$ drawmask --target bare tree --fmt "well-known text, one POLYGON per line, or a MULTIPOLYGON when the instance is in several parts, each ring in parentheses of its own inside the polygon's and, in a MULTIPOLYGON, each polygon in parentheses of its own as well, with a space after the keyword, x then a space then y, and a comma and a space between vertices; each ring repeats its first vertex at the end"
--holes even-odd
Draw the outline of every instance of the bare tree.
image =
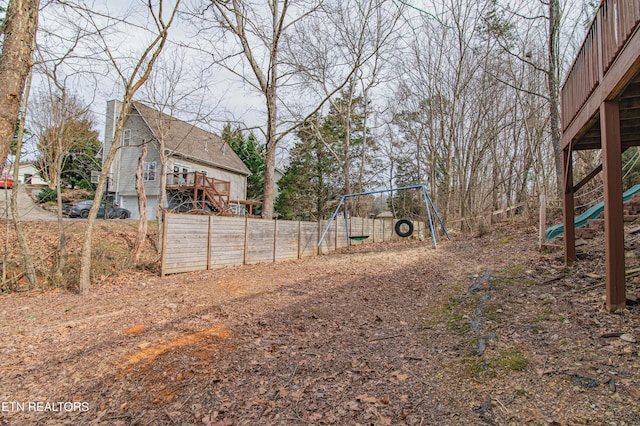
POLYGON ((546 82, 545 87, 518 87, 517 83, 506 76, 500 81, 528 95, 537 95, 547 103, 547 128, 551 151, 553 155, 552 160, 555 167, 556 192, 561 195, 563 178, 561 150, 560 92, 563 63, 562 56, 573 58, 571 50, 575 49, 576 29, 580 24, 585 13, 588 13, 583 4, 573 4, 559 0, 539 0, 528 4, 526 8, 512 9, 509 4, 503 4, 499 1, 494 2, 494 12, 498 10, 502 12, 494 14, 498 28, 502 25, 511 27, 509 33, 518 43, 513 43, 505 39, 503 31, 494 34, 502 49, 510 58, 528 66, 533 71, 542 75, 546 82), (567 35, 562 33, 565 27, 569 30, 567 35))
MULTIPOLYGON (((209 30, 211 26, 217 31, 221 28, 224 32, 215 33, 219 39, 214 39, 209 49, 213 49, 216 62, 244 80, 249 86, 259 91, 264 100, 264 108, 266 112, 264 196, 262 210, 262 217, 270 220, 273 216, 275 162, 277 145, 307 119, 313 116, 330 99, 346 85, 355 71, 372 56, 372 52, 357 51, 358 55, 329 64, 336 78, 332 80, 324 79, 325 86, 316 91, 308 90, 305 94, 312 94, 313 101, 304 106, 305 113, 293 112, 292 103, 282 108, 285 91, 295 88, 297 99, 308 83, 308 77, 302 82, 295 77, 308 75, 310 70, 317 69, 320 56, 306 55, 291 56, 291 46, 297 43, 300 48, 296 53, 304 53, 303 47, 319 52, 328 50, 325 43, 337 34, 326 28, 317 38, 310 32, 301 30, 307 20, 317 29, 322 22, 340 18, 330 8, 326 8, 321 0, 309 0, 293 4, 290 0, 270 0, 264 7, 245 0, 234 0, 229 2, 212 1, 212 6, 205 9, 194 11, 193 16, 202 17, 203 32, 209 30), (232 47, 224 37, 226 33, 232 34, 238 44, 232 47), (251 69, 251 74, 243 72, 244 63, 251 69), (316 42, 320 39, 324 40, 325 50, 316 42), (286 43, 288 47, 284 53, 282 45, 286 43), (300 39, 304 33, 309 39, 300 39), (243 58, 245 62, 239 63, 238 58, 243 58)), ((360 32, 350 32, 356 43, 364 39, 368 29, 365 20, 357 20, 353 26, 360 32)))
MULTIPOLYGON (((351 4, 342 2, 329 2, 322 8, 328 20, 311 20, 304 26, 300 25, 294 39, 287 45, 289 56, 303 71, 301 78, 308 89, 328 97, 336 83, 348 75, 348 82, 337 96, 329 97, 330 111, 340 122, 343 134, 339 141, 329 141, 318 128, 317 136, 326 146, 341 167, 345 193, 352 193, 356 184, 356 191, 364 191, 365 174, 370 171, 373 160, 371 154, 375 144, 375 138, 371 137, 368 121, 371 114, 372 94, 377 86, 384 84, 391 78, 388 72, 396 57, 399 22, 403 8, 387 8, 383 1, 371 0, 362 2, 356 9, 351 4), (360 63, 356 70, 345 64, 360 63), (334 34, 327 38, 327 33, 334 34)), ((355 203, 362 201, 356 198, 355 203)))
POLYGON ((137 234, 128 262, 130 264, 135 264, 138 260, 142 251, 144 241, 147 234, 147 201, 144 184, 144 175, 145 173, 144 166, 147 154, 147 142, 143 141, 141 148, 141 152, 138 161, 136 172, 136 190, 138 197, 138 208, 140 216, 138 225, 137 234))
POLYGON ((561 14, 559 0, 540 1, 548 6, 548 67, 546 70, 546 75, 548 86, 549 110, 549 127, 550 131, 555 163, 558 194, 562 194, 563 171, 562 160, 562 153, 560 145, 561 136, 560 117, 560 53, 559 49, 561 14))
MULTIPOLYGON (((17 181, 12 187, 11 200, 11 211, 14 224, 16 230, 17 238, 23 252, 23 257, 25 264, 25 272, 29 285, 29 289, 37 288, 39 284, 31 251, 26 241, 24 234, 22 225, 19 216, 17 199, 20 186, 17 181)), ((28 76, 22 100, 22 104, 16 140, 16 150, 13 175, 17 177, 19 174, 19 168, 21 153, 23 145, 23 141, 25 122, 25 118, 27 111, 27 104, 29 96, 32 77, 28 76)))
POLYGON ((90 130, 93 122, 90 113, 88 105, 84 105, 76 95, 67 95, 66 83, 58 81, 53 74, 49 74, 47 90, 40 93, 39 97, 30 105, 30 125, 38 140, 37 146, 40 156, 40 173, 50 188, 55 189, 56 193, 58 224, 58 257, 54 274, 55 281, 61 280, 66 261, 67 254, 65 233, 62 210, 62 174, 65 161, 70 151, 84 143, 87 136, 86 131, 90 130))
POLYGON ((161 0, 156 4, 149 2, 146 7, 147 16, 153 27, 146 30, 151 34, 150 40, 139 56, 128 67, 120 62, 116 48, 106 33, 97 13, 85 7, 68 3, 66 4, 81 23, 92 29, 94 36, 96 50, 107 57, 109 62, 118 76, 124 91, 122 106, 117 118, 113 136, 105 135, 109 138, 113 138, 108 145, 109 149, 103 153, 103 166, 97 186, 93 204, 89 216, 83 240, 79 284, 81 294, 87 294, 90 288, 92 237, 95 221, 102 197, 106 187, 109 171, 118 150, 124 124, 131 107, 134 95, 147 80, 166 43, 169 30, 177 13, 181 0, 176 1, 165 11, 165 1, 161 0))
MULTIPOLYGON (((262 210, 263 218, 270 220, 273 216, 275 159, 276 155, 278 115, 278 89, 282 85, 280 73, 282 66, 280 51, 283 36, 295 23, 317 10, 318 3, 305 4, 305 9, 291 7, 291 0, 271 0, 267 2, 267 10, 262 10, 262 7, 243 0, 234 0, 230 2, 213 1, 211 10, 215 11, 214 19, 235 36, 244 57, 253 74, 253 79, 245 75, 233 65, 227 65, 227 69, 237 74, 254 87, 260 91, 264 98, 267 115, 265 155, 266 166, 264 180, 264 196, 262 210), (295 16, 296 10, 303 10, 295 16), (264 62, 260 59, 266 53, 264 62), (262 16, 269 16, 266 20, 262 16)), ((226 57, 232 59, 236 55, 226 57)), ((222 54, 220 59, 227 54, 222 54)))

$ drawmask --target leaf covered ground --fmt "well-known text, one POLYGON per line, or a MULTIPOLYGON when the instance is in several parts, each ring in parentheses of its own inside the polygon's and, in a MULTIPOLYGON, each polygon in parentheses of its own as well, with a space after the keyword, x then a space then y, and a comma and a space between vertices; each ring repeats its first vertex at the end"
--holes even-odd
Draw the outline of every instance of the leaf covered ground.
MULTIPOLYGON (((428 241, 365 245, 347 251, 300 261, 243 266, 160 278, 149 270, 105 274, 87 298, 66 290, 35 291, 0 295, 0 424, 203 425, 392 425, 575 424, 640 425, 640 306, 634 305, 610 315, 603 307, 604 257, 600 238, 583 248, 586 259, 566 269, 559 254, 541 254, 537 249, 535 227, 503 226, 482 237, 457 236, 433 249, 428 241)), ((628 266, 635 266, 636 236, 627 236, 628 266)), ((636 295, 639 285, 630 276, 627 291, 636 295)))

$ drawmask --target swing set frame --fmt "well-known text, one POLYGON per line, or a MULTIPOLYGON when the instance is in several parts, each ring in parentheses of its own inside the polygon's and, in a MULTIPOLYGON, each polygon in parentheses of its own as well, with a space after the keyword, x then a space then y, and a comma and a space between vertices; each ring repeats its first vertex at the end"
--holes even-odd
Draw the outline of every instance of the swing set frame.
POLYGON ((365 240, 367 236, 350 237, 349 222, 348 212, 346 207, 346 200, 354 197, 384 193, 391 193, 405 190, 416 189, 420 189, 422 193, 425 204, 427 216, 434 248, 437 248, 437 242, 431 210, 433 210, 433 216, 435 216, 440 224, 442 229, 448 240, 451 240, 443 221, 437 211, 426 189, 425 185, 416 185, 411 186, 350 194, 343 195, 339 203, 321 237, 318 243, 318 248, 322 244, 333 222, 336 218, 341 208, 343 208, 343 213, 345 221, 345 227, 347 238, 347 247, 350 248, 352 238, 357 241, 365 240))

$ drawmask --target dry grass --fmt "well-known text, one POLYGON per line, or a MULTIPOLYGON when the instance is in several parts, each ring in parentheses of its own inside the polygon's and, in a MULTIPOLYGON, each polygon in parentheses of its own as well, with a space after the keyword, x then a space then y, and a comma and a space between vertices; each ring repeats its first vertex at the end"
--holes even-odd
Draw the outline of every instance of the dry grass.
MULTIPOLYGON (((155 271, 159 270, 159 256, 155 250, 157 235, 157 226, 155 222, 150 223, 148 236, 139 265, 128 265, 127 260, 137 231, 137 222, 117 220, 104 221, 98 220, 94 228, 92 256, 92 281, 98 285, 122 273, 132 269, 145 269, 155 271)), ((33 255, 41 289, 60 288, 71 290, 77 289, 82 241, 86 224, 84 220, 65 219, 64 224, 67 243, 68 258, 62 276, 56 276, 53 272, 56 268, 59 256, 58 243, 58 222, 23 222, 27 243, 33 255)), ((16 240, 16 233, 12 222, 0 221, 0 259, 6 267, 4 279, 0 279, 0 292, 27 291, 27 283, 23 274, 24 266, 23 255, 16 240)))

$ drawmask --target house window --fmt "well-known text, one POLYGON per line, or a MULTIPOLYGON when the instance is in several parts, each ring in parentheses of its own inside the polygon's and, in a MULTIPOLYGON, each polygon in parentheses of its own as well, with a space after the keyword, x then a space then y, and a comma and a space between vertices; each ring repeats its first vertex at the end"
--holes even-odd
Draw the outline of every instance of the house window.
POLYGON ((178 165, 174 165, 173 168, 174 173, 173 174, 173 184, 183 185, 188 184, 193 184, 193 175, 190 175, 190 168, 185 166, 178 165))
POLYGON ((131 129, 125 129, 123 130, 122 139, 122 145, 125 146, 129 146, 131 143, 131 129))
POLYGON ((144 165, 144 181, 156 181, 156 162, 154 161, 152 162, 145 162, 144 165))

